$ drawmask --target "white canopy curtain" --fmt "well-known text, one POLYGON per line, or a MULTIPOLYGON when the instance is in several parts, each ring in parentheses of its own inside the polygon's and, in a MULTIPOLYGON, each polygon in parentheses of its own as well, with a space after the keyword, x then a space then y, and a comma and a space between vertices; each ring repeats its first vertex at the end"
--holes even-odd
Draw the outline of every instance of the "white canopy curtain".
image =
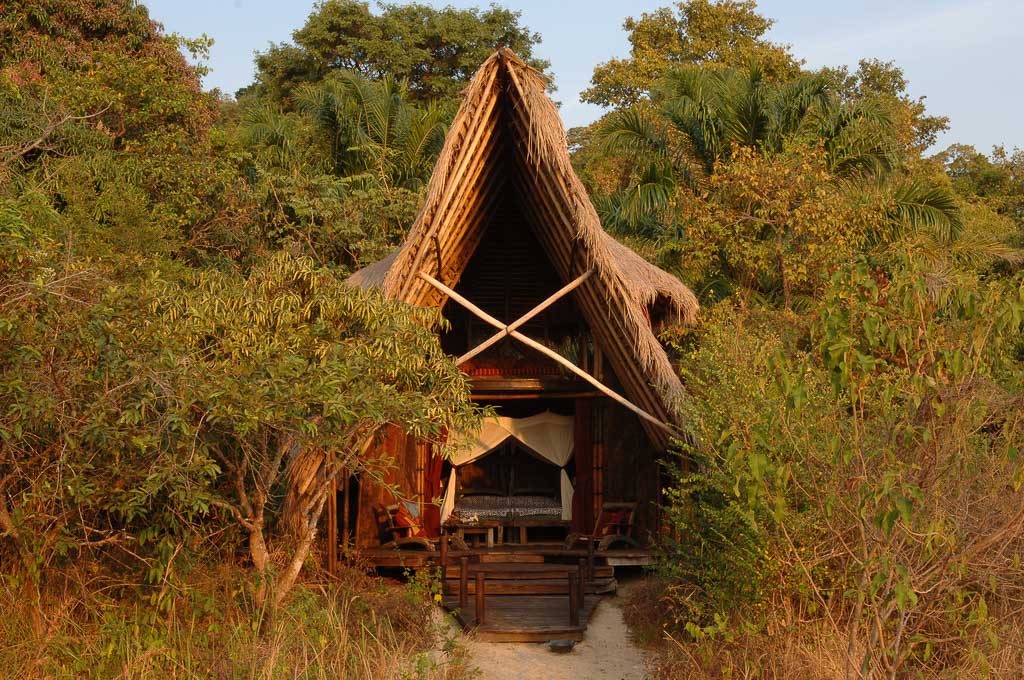
POLYGON ((485 419, 479 431, 471 433, 451 433, 450 442, 460 445, 452 459, 453 463, 441 508, 441 523, 445 522, 454 509, 457 468, 484 456, 512 436, 545 459, 560 468, 561 515, 563 520, 571 519, 573 488, 565 468, 573 453, 574 416, 562 416, 546 411, 537 415, 524 418, 497 417, 485 419))

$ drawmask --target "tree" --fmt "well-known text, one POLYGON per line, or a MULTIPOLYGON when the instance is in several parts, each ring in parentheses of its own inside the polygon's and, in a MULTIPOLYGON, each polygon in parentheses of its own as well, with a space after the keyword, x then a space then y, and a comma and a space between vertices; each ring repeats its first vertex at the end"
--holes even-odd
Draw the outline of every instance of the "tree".
MULTIPOLYGON (((668 506, 680 539, 663 570, 685 576, 684 585, 663 600, 691 636, 712 636, 715 647, 749 627, 766 630, 740 646, 764 658, 764 638, 801 619, 804 631, 785 633, 787 640, 832 638, 842 677, 937 676, 955 669, 994 665, 1004 641, 1015 637, 1022 610, 1018 594, 1024 584, 1014 555, 1024 540, 1024 468, 1018 452, 1024 440, 1021 400, 1022 363, 1011 351, 1024 319, 1024 291, 1019 282, 964 278, 938 286, 929 268, 906 257, 880 268, 859 257, 834 272, 823 292, 801 315, 726 302, 715 307, 681 366, 690 396, 684 411, 694 426, 701 466, 678 478, 668 506)), ((1015 659, 1002 668, 1012 676, 1019 662, 1015 659)))
POLYGON ((302 86, 296 96, 298 109, 314 121, 320 136, 329 146, 335 174, 347 177, 351 181, 384 188, 400 187, 415 190, 425 186, 444 139, 450 112, 437 103, 430 102, 418 105, 411 103, 407 84, 389 75, 374 83, 355 73, 342 71, 334 73, 321 84, 302 86))
POLYGON ((949 117, 926 114, 925 97, 911 98, 906 91, 909 84, 902 69, 893 63, 874 59, 861 59, 855 72, 851 74, 846 66, 822 69, 821 75, 828 79, 832 88, 842 101, 868 103, 886 108, 897 126, 892 130, 894 146, 902 146, 907 154, 920 154, 936 142, 938 135, 949 128, 949 117))
POLYGON ((355 77, 345 86, 334 76, 321 86, 335 97, 329 105, 268 117, 248 150, 217 120, 219 101, 199 89, 198 73, 178 51, 183 42, 163 35, 141 7, 126 1, 55 3, 40 0, 1 16, 3 69, 0 78, 0 365, 0 560, 24 567, 26 595, 38 598, 50 572, 69 563, 113 557, 107 577, 119 585, 138 585, 160 612, 172 605, 174 566, 213 546, 232 552, 242 529, 258 572, 260 601, 272 607, 284 598, 310 550, 327 487, 339 464, 369 473, 381 465, 363 456, 362 443, 387 422, 425 439, 472 416, 463 379, 437 345, 436 316, 348 288, 342 279, 355 256, 315 266, 291 247, 308 235, 346 251, 384 247, 395 234, 369 228, 385 221, 389 229, 415 209, 419 188, 443 134, 443 116, 435 106, 412 107, 397 82, 379 86, 355 77), (329 461, 305 497, 297 538, 283 537, 276 522, 293 459, 311 451, 329 461), (332 111, 341 117, 336 128, 320 117, 332 111), (282 233, 296 222, 309 230, 282 233), (285 203, 275 192, 292 187, 285 203))
POLYGON ((432 310, 417 309, 347 286, 329 271, 315 269, 311 262, 280 253, 259 264, 243 280, 211 270, 191 273, 180 283, 158 284, 154 335, 163 350, 147 373, 163 386, 164 397, 190 424, 195 458, 215 461, 223 474, 211 504, 226 511, 247 534, 250 555, 259 577, 258 601, 273 608, 280 604, 294 583, 315 540, 319 519, 332 483, 341 470, 379 476, 384 463, 365 454, 374 436, 383 426, 393 426, 410 435, 440 443, 443 431, 471 427, 476 417, 465 378, 440 347, 435 329, 441 318, 432 310), (288 472, 307 467, 300 461, 309 457, 323 461, 308 480, 291 518, 294 542, 280 527, 282 500, 295 480, 288 472))
POLYGON ((796 292, 807 293, 829 268, 856 249, 873 243, 880 254, 910 248, 937 263, 949 256, 976 263, 1014 256, 1003 242, 972 231, 967 240, 960 207, 947 181, 927 165, 913 164, 895 138, 899 129, 887 110, 869 100, 843 100, 833 92, 825 75, 806 73, 781 82, 767 82, 757 64, 743 69, 690 66, 673 68, 652 93, 650 101, 610 113, 597 128, 606 152, 630 158, 618 189, 596 199, 604 223, 623 234, 656 239, 663 256, 687 263, 687 272, 698 280, 710 274, 718 289, 725 280, 768 294, 779 293, 787 308, 796 292))
POLYGON ((984 203, 1001 215, 1005 215, 1015 223, 1024 239, 1024 151, 1016 148, 1011 152, 1000 146, 994 148, 990 157, 986 156, 970 145, 953 144, 935 157, 943 164, 957 191, 970 201, 984 203))
POLYGON ((625 21, 624 27, 629 33, 631 49, 629 58, 611 60, 595 68, 591 87, 582 93, 582 100, 604 106, 622 107, 632 104, 647 96, 673 65, 688 65, 741 67, 753 61, 757 61, 768 79, 784 78, 795 74, 800 68, 786 47, 774 44, 763 38, 774 22, 758 14, 754 0, 724 0, 717 2, 710 0, 687 0, 675 3, 675 8, 662 8, 625 21))
POLYGON ((252 89, 280 102, 289 102, 298 84, 319 81, 332 71, 341 70, 353 72, 371 80, 379 80, 387 76, 406 81, 413 101, 454 100, 482 62, 498 47, 506 46, 540 70, 548 69, 549 63, 532 56, 533 49, 540 41, 540 36, 519 25, 520 14, 494 5, 487 10, 446 8, 440 9, 417 3, 406 4, 376 3, 380 13, 371 12, 369 3, 358 0, 325 0, 317 4, 303 27, 292 34, 296 45, 272 45, 267 51, 257 55, 257 80, 252 89))
POLYGON ((451 110, 436 103, 410 103, 406 85, 389 77, 375 82, 349 71, 336 71, 321 82, 304 84, 295 91, 296 110, 289 112, 270 102, 247 103, 238 130, 240 141, 252 153, 252 172, 257 188, 264 192, 271 242, 299 249, 322 264, 350 267, 379 259, 395 246, 411 224, 446 132, 451 110))

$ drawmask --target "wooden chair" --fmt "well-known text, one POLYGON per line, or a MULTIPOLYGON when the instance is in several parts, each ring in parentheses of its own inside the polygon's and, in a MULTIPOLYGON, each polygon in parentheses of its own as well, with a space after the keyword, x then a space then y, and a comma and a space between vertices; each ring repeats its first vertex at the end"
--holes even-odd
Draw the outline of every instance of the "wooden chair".
POLYGON ((637 502, 608 502, 603 504, 595 525, 594 532, 589 534, 575 532, 568 536, 565 543, 566 549, 571 549, 579 542, 595 542, 597 550, 606 550, 617 544, 624 544, 630 547, 640 547, 633 535, 637 502))
POLYGON ((382 547, 393 547, 397 549, 434 550, 436 545, 426 537, 410 535, 415 527, 411 526, 403 526, 398 523, 397 518, 400 508, 400 504, 392 504, 376 510, 378 523, 381 527, 383 536, 386 541, 382 543, 382 547))

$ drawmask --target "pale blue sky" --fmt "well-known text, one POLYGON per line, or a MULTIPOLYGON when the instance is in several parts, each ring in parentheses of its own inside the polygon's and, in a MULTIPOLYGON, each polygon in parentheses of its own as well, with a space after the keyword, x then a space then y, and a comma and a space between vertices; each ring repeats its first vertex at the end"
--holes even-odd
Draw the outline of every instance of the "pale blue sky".
MULTIPOLYGON (((995 144, 1024 147, 1024 73, 1020 42, 1024 41, 1024 0, 865 0, 858 2, 760 0, 759 11, 777 22, 770 35, 774 41, 791 44, 794 54, 813 67, 847 64, 854 67, 860 58, 871 57, 894 61, 906 71, 912 96, 927 96, 928 111, 951 118, 951 129, 935 146, 940 149, 955 141, 971 144, 988 153, 995 144)), ((670 4, 670 0, 508 0, 498 3, 521 12, 521 23, 543 36, 538 55, 551 61, 566 126, 586 124, 600 115, 599 108, 579 102, 578 93, 588 85, 595 64, 628 54, 629 43, 621 25, 625 17, 670 4)), ((215 40, 209 65, 213 70, 204 83, 231 93, 252 81, 254 52, 273 42, 289 41, 293 30, 300 28, 313 7, 313 0, 144 0, 153 18, 163 23, 167 30, 193 37, 205 33, 215 40)), ((489 3, 469 0, 425 1, 434 6, 479 7, 489 3)))

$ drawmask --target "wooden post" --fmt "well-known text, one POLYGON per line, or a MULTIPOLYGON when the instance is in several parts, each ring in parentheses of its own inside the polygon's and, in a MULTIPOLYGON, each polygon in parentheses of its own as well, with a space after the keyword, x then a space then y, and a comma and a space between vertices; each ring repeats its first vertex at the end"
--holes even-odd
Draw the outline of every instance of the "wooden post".
POLYGON ((442 598, 446 593, 445 591, 447 583, 447 574, 446 570, 448 558, 449 540, 448 534, 442 529, 440 545, 440 575, 442 587, 442 598))
POLYGON ((328 500, 327 536, 326 540, 327 546, 327 567, 328 573, 332 576, 338 576, 338 552, 337 513, 337 482, 335 477, 331 482, 328 500))
POLYGON ((343 520, 342 527, 342 555, 347 558, 350 539, 350 532, 349 528, 350 520, 350 503, 351 481, 348 470, 343 468, 341 472, 344 480, 343 506, 342 513, 343 520))
MULTIPOLYGON (((592 409, 593 423, 592 443, 593 485, 593 504, 592 517, 593 521, 587 530, 594 531, 603 506, 604 498, 604 476, 605 430, 606 408, 602 400, 594 400, 592 409)), ((600 380, 604 380, 604 361, 603 352, 600 345, 595 342, 594 351, 594 375, 600 380)))
POLYGON ((578 591, 578 580, 579 574, 569 571, 567 577, 568 583, 569 605, 570 625, 574 627, 578 627, 580 622, 579 612, 578 591))
POLYGON ((459 608, 464 611, 468 604, 468 575, 469 557, 464 555, 460 557, 459 590, 459 608))
POLYGON ((594 540, 587 536, 586 542, 587 546, 587 555, 586 559, 588 578, 593 581, 595 578, 595 563, 594 544, 594 540))
POLYGON ((486 575, 484 571, 479 571, 476 575, 476 581, 475 585, 476 591, 475 595, 476 599, 476 617, 478 626, 485 624, 485 579, 486 575))
POLYGON ((578 599, 581 607, 585 607, 586 587, 587 580, 592 580, 593 576, 587 569, 588 566, 586 558, 581 557, 578 561, 579 566, 578 575, 579 576, 578 581, 579 592, 578 599))

